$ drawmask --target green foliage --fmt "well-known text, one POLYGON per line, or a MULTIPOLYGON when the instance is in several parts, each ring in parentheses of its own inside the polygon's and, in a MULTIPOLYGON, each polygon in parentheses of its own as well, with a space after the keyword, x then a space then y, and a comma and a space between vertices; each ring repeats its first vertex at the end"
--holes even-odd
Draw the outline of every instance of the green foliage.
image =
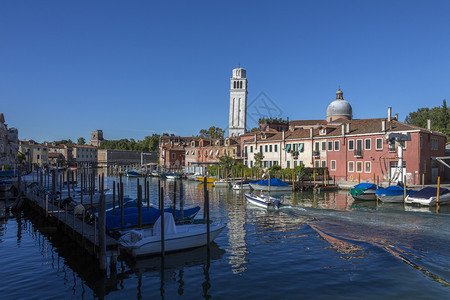
POLYGON ((284 120, 281 118, 267 118, 263 117, 258 120, 258 124, 284 124, 289 125, 289 121, 288 120, 284 120))
POLYGON ((151 136, 146 136, 144 140, 136 141, 132 138, 130 140, 126 139, 114 140, 103 140, 99 148, 102 149, 126 150, 131 151, 136 151, 147 152, 158 151, 159 144, 159 140, 160 136, 158 134, 154 134, 151 136))
POLYGON ((219 158, 219 165, 222 169, 226 169, 226 170, 230 171, 232 167, 236 165, 236 159, 233 158, 229 156, 225 155, 224 155, 220 157, 219 158))
POLYGON ((443 101, 443 105, 441 106, 431 108, 420 108, 415 112, 411 112, 405 119, 405 123, 411 124, 423 128, 427 128, 427 119, 431 120, 431 129, 437 131, 447 134, 447 141, 450 133, 450 112, 445 99, 443 101))
POLYGON ((55 141, 52 143, 55 143, 55 145, 74 145, 74 142, 70 139, 66 140, 55 141))
POLYGON ((17 156, 17 160, 18 158, 19 162, 22 162, 26 160, 26 157, 24 153, 20 152, 18 152, 17 156))
POLYGON ((257 168, 261 168, 262 166, 262 160, 264 159, 264 155, 260 152, 254 155, 255 163, 255 167, 257 168))
POLYGON ((197 138, 210 139, 222 139, 224 138, 225 130, 218 127, 212 126, 208 129, 201 129, 197 138))
POLYGON ((79 137, 77 141, 77 144, 80 145, 85 145, 86 141, 85 142, 85 138, 81 137, 79 137))

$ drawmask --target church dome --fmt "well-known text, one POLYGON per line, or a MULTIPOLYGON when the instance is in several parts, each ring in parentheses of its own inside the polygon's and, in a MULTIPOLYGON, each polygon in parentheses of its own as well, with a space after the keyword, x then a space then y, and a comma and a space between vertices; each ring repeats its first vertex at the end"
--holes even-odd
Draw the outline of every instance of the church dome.
POLYGON ((327 120, 330 121, 335 120, 339 118, 344 118, 350 120, 352 119, 352 108, 350 104, 343 98, 343 94, 342 90, 338 89, 336 93, 336 99, 332 102, 329 105, 327 109, 327 120))

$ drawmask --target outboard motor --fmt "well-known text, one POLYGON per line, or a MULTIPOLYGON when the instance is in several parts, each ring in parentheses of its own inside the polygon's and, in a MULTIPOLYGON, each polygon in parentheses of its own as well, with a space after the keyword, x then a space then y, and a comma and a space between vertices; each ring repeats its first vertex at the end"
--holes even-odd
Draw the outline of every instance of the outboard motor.
POLYGON ((273 201, 273 203, 274 207, 278 209, 281 205, 281 204, 280 200, 277 199, 273 201))

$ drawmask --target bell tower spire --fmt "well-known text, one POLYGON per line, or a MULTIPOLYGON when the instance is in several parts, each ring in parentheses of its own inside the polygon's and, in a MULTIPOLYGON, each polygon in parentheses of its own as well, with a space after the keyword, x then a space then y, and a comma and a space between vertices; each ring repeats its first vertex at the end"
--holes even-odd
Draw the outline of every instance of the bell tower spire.
POLYGON ((232 78, 230 79, 231 83, 230 90, 230 105, 229 124, 229 128, 228 137, 236 137, 240 135, 245 133, 246 127, 247 100, 247 87, 246 70, 240 67, 240 64, 239 67, 233 70, 232 78))

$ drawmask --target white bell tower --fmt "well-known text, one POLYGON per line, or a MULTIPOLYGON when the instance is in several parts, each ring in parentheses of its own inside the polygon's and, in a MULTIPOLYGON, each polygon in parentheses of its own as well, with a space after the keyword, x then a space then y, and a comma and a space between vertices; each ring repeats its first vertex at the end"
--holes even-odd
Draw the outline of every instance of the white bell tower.
POLYGON ((237 137, 240 135, 245 133, 246 129, 247 98, 247 87, 246 70, 240 67, 233 69, 233 75, 231 79, 230 96, 230 103, 229 126, 229 130, 228 137, 237 137))

